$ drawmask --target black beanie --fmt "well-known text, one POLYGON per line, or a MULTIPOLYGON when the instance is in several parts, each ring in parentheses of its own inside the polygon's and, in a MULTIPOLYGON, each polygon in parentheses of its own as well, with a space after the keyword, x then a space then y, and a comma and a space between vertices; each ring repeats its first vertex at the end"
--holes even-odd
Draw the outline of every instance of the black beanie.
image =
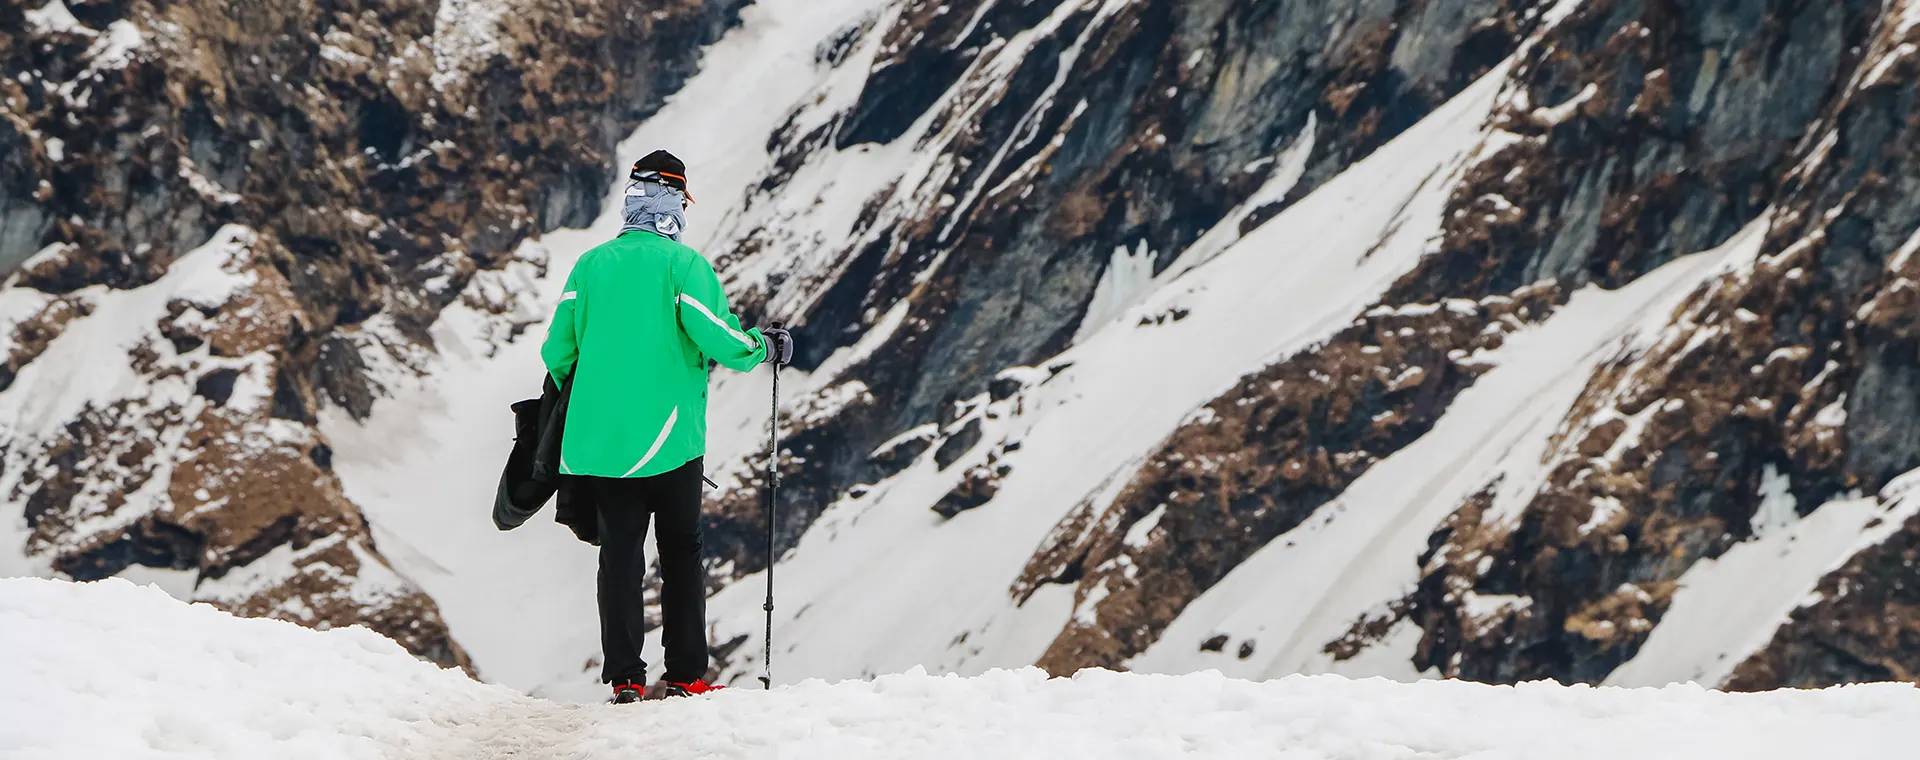
POLYGON ((629 179, 654 181, 679 190, 691 197, 688 187, 685 164, 679 159, 665 150, 657 150, 635 162, 629 179))

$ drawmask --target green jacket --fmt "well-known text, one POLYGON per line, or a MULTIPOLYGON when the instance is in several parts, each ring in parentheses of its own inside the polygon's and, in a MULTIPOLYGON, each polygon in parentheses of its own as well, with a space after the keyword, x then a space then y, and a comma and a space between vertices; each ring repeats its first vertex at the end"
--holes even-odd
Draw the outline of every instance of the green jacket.
POLYGON ((571 271, 542 348, 543 362, 558 384, 573 379, 561 450, 561 474, 609 477, 645 477, 668 472, 705 453, 708 358, 734 370, 747 371, 766 358, 766 342, 757 329, 742 331, 710 263, 693 249, 648 231, 629 231, 583 255, 571 271))

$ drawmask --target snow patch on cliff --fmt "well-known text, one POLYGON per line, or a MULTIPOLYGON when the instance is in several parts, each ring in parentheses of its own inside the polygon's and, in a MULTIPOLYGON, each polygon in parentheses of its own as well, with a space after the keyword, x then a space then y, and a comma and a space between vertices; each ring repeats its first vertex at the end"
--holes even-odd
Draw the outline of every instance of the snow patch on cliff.
MULTIPOLYGON (((0 393, 0 430, 9 436, 43 438, 55 434, 85 409, 102 407, 122 398, 155 396, 183 403, 192 395, 191 383, 154 383, 133 368, 128 352, 144 342, 159 341, 159 326, 170 300, 181 299, 208 307, 221 307, 236 293, 254 284, 254 275, 241 269, 241 258, 255 239, 256 232, 244 226, 226 225, 202 246, 180 257, 157 282, 122 291, 102 285, 88 287, 71 294, 90 306, 90 312, 70 320, 39 357, 22 369, 12 385, 0 393)), ((25 316, 22 303, 47 300, 45 296, 14 287, 0 297, 0 313, 25 316)))
POLYGON ((1125 247, 1116 248, 1107 267, 1096 285, 1094 293, 1072 343, 1078 344, 1105 326, 1122 312, 1151 291, 1153 283, 1154 253, 1143 239, 1131 250, 1125 247))
POLYGON ((23 16, 36 34, 70 33, 86 36, 92 36, 98 33, 82 25, 62 0, 50 0, 43 7, 24 11, 23 16))
POLYGON ((1605 683, 1622 686, 1659 686, 1676 682, 1692 682, 1711 687, 1724 683, 1738 665, 1767 644, 1796 608, 1822 601, 1815 591, 1822 578, 1846 564, 1854 555, 1887 539, 1920 510, 1920 469, 1894 479, 1877 497, 1842 498, 1824 504, 1803 518, 1788 510, 1770 529, 1714 558, 1700 560, 1681 576, 1672 604, 1634 658, 1610 674, 1605 683))
POLYGON ((1263 185, 1192 244, 1157 277, 1162 281, 1169 281, 1210 260, 1245 236, 1241 227, 1258 212, 1283 201, 1303 176, 1316 144, 1318 125, 1317 114, 1309 113, 1306 124, 1281 153, 1252 163, 1245 169, 1249 172, 1257 171, 1267 164, 1278 164, 1263 185))
POLYGON ((500 52, 497 33, 499 22, 511 9, 509 0, 441 0, 435 15, 433 34, 430 39, 435 70, 429 82, 437 89, 443 90, 464 82, 468 69, 500 52))

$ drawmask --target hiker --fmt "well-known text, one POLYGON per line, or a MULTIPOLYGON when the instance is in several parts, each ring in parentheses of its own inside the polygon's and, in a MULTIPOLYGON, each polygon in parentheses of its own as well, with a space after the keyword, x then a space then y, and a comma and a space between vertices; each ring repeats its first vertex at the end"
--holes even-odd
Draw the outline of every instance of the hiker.
POLYGON ((709 666, 700 522, 709 360, 743 373, 766 361, 790 364, 794 343, 785 329, 741 329, 709 261, 678 241, 685 227, 685 210, 692 202, 684 164, 666 151, 656 151, 633 164, 624 199, 624 226, 618 237, 583 254, 570 273, 540 353, 553 380, 569 391, 559 456, 559 474, 569 477, 578 496, 597 509, 599 548, 598 595, 604 661, 601 680, 614 686, 615 703, 636 702, 645 692, 647 664, 640 658, 644 632, 644 541, 650 517, 657 519, 665 671, 654 696, 689 696, 719 688, 704 681, 709 666))

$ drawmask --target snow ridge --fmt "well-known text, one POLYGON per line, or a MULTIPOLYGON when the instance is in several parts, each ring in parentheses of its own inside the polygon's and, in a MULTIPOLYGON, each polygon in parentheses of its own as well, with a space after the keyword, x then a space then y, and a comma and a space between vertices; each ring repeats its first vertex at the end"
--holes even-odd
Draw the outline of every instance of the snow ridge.
POLYGON ((154 589, 116 579, 89 584, 33 579, 0 579, 0 713, 0 752, 15 760, 110 756, 279 757, 472 759, 607 756, 901 758, 1211 757, 1310 760, 1480 756, 1547 760, 1722 757, 1761 760, 1830 756, 1868 759, 1906 757, 1920 731, 1908 717, 1920 708, 1920 693, 1905 685, 1855 686, 1819 691, 1734 696, 1685 686, 1656 690, 1597 689, 1541 683, 1507 687, 1448 682, 1408 684, 1310 676, 1256 684, 1209 673, 1175 677, 1089 671, 1070 679, 1049 679, 1038 670, 996 671, 976 678, 930 677, 921 670, 864 682, 808 682, 767 692, 746 689, 641 706, 561 705, 483 684, 415 660, 390 641, 359 627, 320 632, 278 621, 235 618, 204 605, 185 605, 154 589))

